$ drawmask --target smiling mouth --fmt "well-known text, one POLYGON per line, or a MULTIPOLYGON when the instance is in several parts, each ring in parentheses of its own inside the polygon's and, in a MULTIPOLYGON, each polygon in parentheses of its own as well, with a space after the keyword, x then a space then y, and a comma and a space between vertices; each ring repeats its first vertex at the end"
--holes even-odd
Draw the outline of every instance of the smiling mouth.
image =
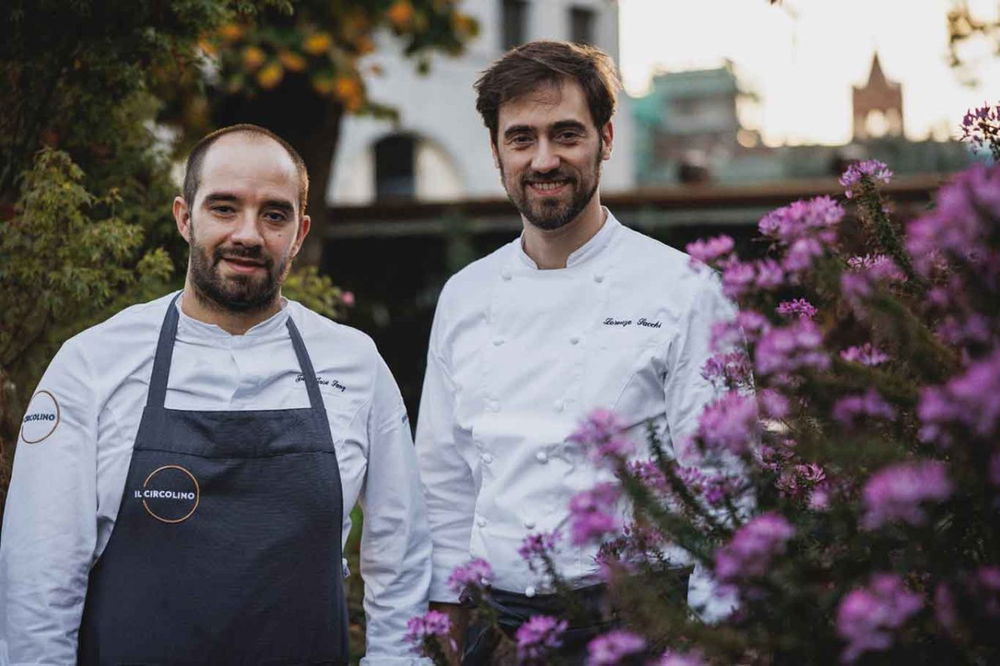
POLYGON ((560 180, 556 181, 539 181, 529 182, 528 184, 530 188, 540 192, 549 193, 559 190, 569 184, 570 180, 560 180))
POLYGON ((238 257, 228 256, 220 258, 227 263, 230 267, 239 272, 252 272, 258 269, 264 269, 265 265, 264 262, 238 257))

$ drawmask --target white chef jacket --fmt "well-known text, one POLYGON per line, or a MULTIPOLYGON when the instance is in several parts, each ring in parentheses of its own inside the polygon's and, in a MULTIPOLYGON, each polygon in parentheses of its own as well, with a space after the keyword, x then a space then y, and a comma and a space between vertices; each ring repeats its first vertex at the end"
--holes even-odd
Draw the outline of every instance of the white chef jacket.
MULTIPOLYGON (((568 503, 573 495, 611 477, 588 461, 584 448, 566 439, 593 408, 612 408, 630 428, 639 452, 646 454, 645 422, 650 422, 666 448, 683 464, 700 464, 695 454, 677 445, 696 429, 702 407, 719 394, 700 372, 710 354, 711 324, 735 317, 734 306, 724 298, 714 273, 690 269, 688 255, 624 227, 609 213, 599 233, 569 256, 565 269, 539 270, 516 240, 464 268, 445 284, 435 314, 415 441, 434 544, 431 601, 455 602, 457 597, 445 584, 452 569, 476 556, 489 560, 496 576, 494 587, 530 595, 547 589, 516 552, 527 533, 558 530, 563 537, 555 558, 556 568, 576 586, 597 580, 596 548, 570 545, 568 503)), ((692 601, 707 601, 705 585, 692 583, 692 601)))
MULTIPOLYGON (((0 664, 75 664, 77 640, 90 569, 104 550, 113 529, 148 388, 157 338, 172 294, 145 304, 134 306, 66 342, 48 367, 28 408, 17 447, 0 543, 0 664)), ((414 658, 403 638, 407 618, 425 612, 430 574, 430 542, 407 414, 394 379, 368 335, 325 318, 290 300, 280 312, 239 336, 181 314, 166 395, 167 409, 231 411, 309 407, 309 397, 286 325, 290 316, 300 331, 314 367, 331 428, 343 489, 345 543, 350 530, 350 510, 360 498, 364 509, 360 567, 365 586, 367 653, 362 663, 370 666, 426 663, 414 658)))

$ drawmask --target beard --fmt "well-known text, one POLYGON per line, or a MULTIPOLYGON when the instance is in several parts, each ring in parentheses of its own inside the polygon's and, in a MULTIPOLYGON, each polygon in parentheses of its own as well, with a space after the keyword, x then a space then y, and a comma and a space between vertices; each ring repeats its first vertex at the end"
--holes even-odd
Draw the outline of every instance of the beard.
POLYGON ((602 147, 602 140, 598 146, 591 173, 577 173, 561 168, 547 172, 526 172, 520 179, 519 183, 508 185, 502 162, 500 168, 503 183, 509 199, 525 219, 537 228, 548 231, 559 229, 577 218, 593 197, 598 187, 600 179, 602 147), (541 197, 532 201, 526 193, 530 183, 546 183, 565 181, 572 190, 569 200, 563 200, 557 197, 541 197))
POLYGON ((288 272, 288 264, 286 259, 276 265, 271 258, 264 256, 261 246, 251 247, 239 246, 217 247, 211 254, 202 246, 194 241, 191 249, 189 274, 196 298, 205 305, 215 310, 250 314, 268 310, 280 296, 280 288, 288 272), (218 264, 225 258, 239 258, 262 262, 264 270, 263 274, 222 276, 218 264))

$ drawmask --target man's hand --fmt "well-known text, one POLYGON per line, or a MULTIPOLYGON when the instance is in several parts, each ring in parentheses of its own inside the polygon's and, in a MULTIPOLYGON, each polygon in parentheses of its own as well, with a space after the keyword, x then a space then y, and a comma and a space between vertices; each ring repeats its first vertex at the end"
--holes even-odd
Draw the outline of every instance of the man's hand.
POLYGON ((430 609, 444 613, 449 617, 451 628, 450 641, 441 646, 451 665, 456 666, 461 665, 461 656, 464 650, 464 639, 469 617, 469 610, 458 604, 435 602, 430 602, 430 609), (451 649, 454 644, 455 649, 451 649))

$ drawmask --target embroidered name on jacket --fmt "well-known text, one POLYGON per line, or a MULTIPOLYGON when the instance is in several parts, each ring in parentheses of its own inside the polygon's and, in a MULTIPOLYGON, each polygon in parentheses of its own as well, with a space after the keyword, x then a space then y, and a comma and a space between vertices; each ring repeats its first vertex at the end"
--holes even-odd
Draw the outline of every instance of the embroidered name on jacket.
POLYGON ((636 321, 629 319, 617 319, 609 317, 604 320, 603 324, 606 326, 626 328, 634 325, 649 328, 661 328, 662 326, 660 321, 650 321, 645 318, 640 318, 636 321))
MULTIPOLYGON (((326 379, 316 374, 316 381, 321 386, 326 386, 344 393, 347 388, 335 379, 326 379)), ((304 382, 304 375, 300 372, 296 377, 295 382, 304 382)))

